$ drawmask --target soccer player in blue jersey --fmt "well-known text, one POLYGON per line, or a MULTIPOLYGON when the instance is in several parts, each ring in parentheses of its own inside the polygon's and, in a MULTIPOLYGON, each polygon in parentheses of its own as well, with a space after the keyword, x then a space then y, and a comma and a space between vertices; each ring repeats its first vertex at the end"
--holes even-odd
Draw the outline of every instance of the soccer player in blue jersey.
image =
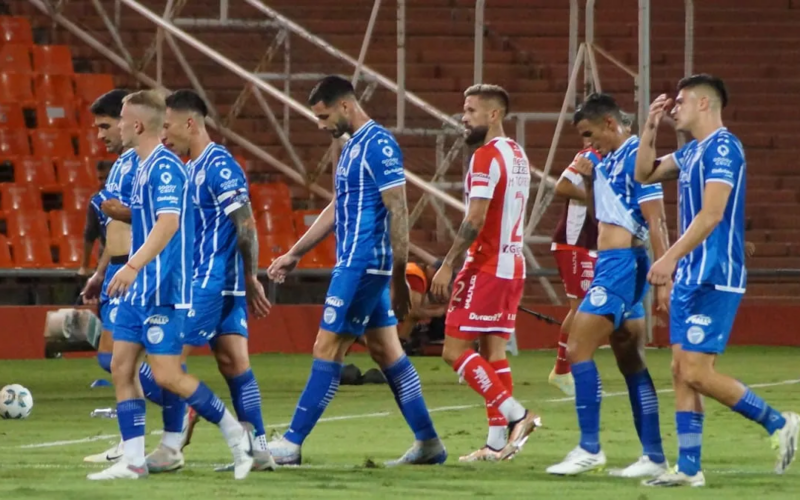
MULTIPOLYGON (((267 441, 261 413, 261 396, 258 385, 250 366, 248 349, 247 304, 256 317, 266 317, 271 306, 257 277, 258 240, 244 172, 224 146, 212 142, 204 124, 208 106, 198 94, 190 90, 178 90, 167 97, 163 136, 164 145, 179 155, 191 157, 187 167, 189 178, 193 183, 189 194, 194 200, 195 242, 192 285, 192 308, 187 319, 184 342, 184 357, 194 348, 210 344, 220 371, 227 381, 237 418, 252 425, 255 431, 254 470, 271 470, 276 468, 267 448, 267 441)), ((175 470, 183 466, 184 461, 180 448, 180 435, 165 432, 160 446, 146 458, 150 473, 175 470)), ((173 412, 164 412, 165 426, 178 428, 183 415, 173 412)))
POLYGON ((132 235, 131 256, 124 266, 116 272, 108 287, 109 297, 123 296, 115 321, 112 372, 117 399, 118 420, 123 440, 123 458, 111 467, 88 476, 89 480, 138 479, 148 474, 144 450, 145 403, 136 380, 138 357, 146 351, 156 381, 163 389, 164 409, 182 405, 182 398, 200 415, 219 426, 234 456, 236 480, 246 477, 253 465, 251 433, 227 410, 221 400, 204 384, 181 369, 182 340, 185 328, 184 323, 192 301, 191 275, 194 244, 194 220, 189 192, 190 184, 185 169, 179 158, 163 146, 160 138, 165 110, 164 98, 155 91, 139 91, 124 98, 119 125, 123 148, 133 148, 139 160, 130 203, 132 235))
POLYGON ((705 73, 681 79, 672 112, 678 130, 689 134, 694 139, 672 154, 658 158, 655 149, 657 126, 673 105, 666 95, 660 95, 651 105, 636 163, 637 180, 648 184, 668 180, 679 179, 680 238, 651 268, 648 278, 655 285, 668 284, 674 278, 670 309, 670 340, 673 351, 673 379, 676 401, 676 418, 679 452, 677 467, 644 484, 651 486, 703 486, 706 482, 700 465, 704 414, 703 396, 711 397, 745 417, 762 425, 771 436, 778 454, 775 472, 781 475, 794 459, 800 436, 800 417, 794 412, 779 413, 742 383, 715 370, 715 360, 725 349, 739 304, 746 288, 745 248, 744 234, 746 163, 742 143, 722 123, 721 113, 729 97, 722 80, 705 73))
POLYGON ((306 387, 299 400, 290 427, 283 437, 268 444, 278 464, 300 464, 301 446, 338 390, 344 355, 357 337, 365 336, 373 360, 381 367, 403 415, 415 436, 415 444, 399 459, 386 465, 444 463, 447 453, 434 428, 422 395, 421 385, 417 372, 403 351, 397 335, 397 317, 403 318, 409 310, 410 294, 405 274, 408 254, 408 222, 402 154, 392 134, 369 118, 359 104, 350 81, 338 76, 326 76, 312 89, 308 101, 322 129, 329 131, 335 139, 349 133, 350 138, 342 149, 335 175, 335 198, 288 253, 275 260, 269 270, 270 277, 280 283, 304 255, 335 230, 337 262, 333 272, 313 353, 314 361, 306 387))
MULTIPOLYGON (((660 434, 657 395, 644 359, 644 331, 627 328, 628 321, 645 316, 641 302, 647 290, 646 274, 650 265, 645 244, 649 236, 655 256, 660 257, 666 250, 667 242, 661 185, 644 186, 634 181, 635 159, 640 140, 625 127, 619 106, 610 95, 593 93, 575 112, 573 122, 578 130, 604 158, 595 168, 589 159, 579 157, 573 166, 588 179, 584 184, 598 223, 598 254, 592 286, 573 319, 568 342, 568 353, 575 384, 575 401, 581 435, 579 445, 560 463, 547 468, 548 473, 560 475, 574 475, 605 466, 606 458, 599 441, 600 408, 602 389, 600 377, 592 355, 609 336, 628 387, 636 430, 643 448, 643 456, 633 464, 612 474, 624 477, 650 477, 660 475, 667 467, 660 434)), ((659 308, 665 309, 669 291, 661 286, 658 291, 659 308)))

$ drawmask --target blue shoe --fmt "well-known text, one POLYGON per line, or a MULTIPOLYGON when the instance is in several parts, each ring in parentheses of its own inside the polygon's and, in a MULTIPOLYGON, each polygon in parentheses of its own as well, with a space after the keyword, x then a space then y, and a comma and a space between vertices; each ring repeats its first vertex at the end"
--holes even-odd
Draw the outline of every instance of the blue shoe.
POLYGON ((440 438, 423 441, 416 441, 412 447, 402 456, 398 459, 384 463, 387 467, 391 467, 403 465, 438 465, 446 462, 448 455, 446 450, 440 438))

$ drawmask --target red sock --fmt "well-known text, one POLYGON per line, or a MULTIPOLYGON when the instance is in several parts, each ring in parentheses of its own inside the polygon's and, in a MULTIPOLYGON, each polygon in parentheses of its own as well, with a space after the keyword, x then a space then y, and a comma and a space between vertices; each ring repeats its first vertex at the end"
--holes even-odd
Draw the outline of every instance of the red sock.
MULTIPOLYGON (((497 376, 508 391, 509 395, 513 395, 513 383, 511 371, 507 359, 495 361, 490 363, 490 365, 495 371, 497 376)), ((497 405, 491 405, 487 402, 486 407, 489 426, 507 426, 508 422, 499 410, 497 405)))
POLYGON ((471 388, 484 398, 488 406, 497 408, 510 397, 510 394, 502 382, 499 376, 488 362, 472 349, 468 349, 454 364, 454 369, 464 378, 471 388))
POLYGON ((555 366, 555 373, 560 375, 570 373, 571 370, 570 365, 567 359, 567 350, 568 332, 561 332, 559 337, 557 353, 557 358, 555 366))

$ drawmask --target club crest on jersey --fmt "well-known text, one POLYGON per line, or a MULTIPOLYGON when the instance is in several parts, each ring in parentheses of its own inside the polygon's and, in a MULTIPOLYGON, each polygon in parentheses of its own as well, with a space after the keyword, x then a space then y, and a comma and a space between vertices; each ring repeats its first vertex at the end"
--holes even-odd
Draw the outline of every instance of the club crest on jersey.
POLYGON ((693 326, 688 329, 687 334, 687 339, 690 344, 696 345, 702 343, 705 337, 705 333, 703 329, 698 326, 693 326))
POLYGON ((355 159, 359 155, 361 151, 361 147, 360 144, 355 144, 350 151, 349 156, 351 160, 355 159))
POLYGON ((131 170, 132 166, 132 161, 128 160, 124 162, 123 162, 120 167, 120 176, 124 176, 131 170))
POLYGON ((162 328, 157 326, 153 326, 148 329, 146 334, 148 342, 151 344, 158 344, 163 341, 164 337, 164 332, 162 328))
POLYGON ((197 185, 202 185, 206 178, 206 174, 204 169, 200 169, 197 174, 195 178, 195 184, 197 185))
POLYGON ((590 302, 593 306, 598 307, 602 306, 606 303, 608 298, 605 288, 601 287, 594 287, 589 291, 590 297, 590 302))
POLYGON ((336 321, 337 314, 335 309, 332 307, 326 307, 324 311, 323 318, 325 323, 330 324, 331 324, 336 321))

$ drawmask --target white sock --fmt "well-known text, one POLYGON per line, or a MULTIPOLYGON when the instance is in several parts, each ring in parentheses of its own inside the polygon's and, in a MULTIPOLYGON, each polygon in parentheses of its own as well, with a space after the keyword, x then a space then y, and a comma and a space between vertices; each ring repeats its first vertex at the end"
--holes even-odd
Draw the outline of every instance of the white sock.
POLYGON ((506 435, 507 429, 505 426, 489 426, 489 429, 487 438, 486 445, 494 450, 498 451, 505 447, 507 443, 507 439, 506 435))
POLYGON ((524 418, 526 410, 523 406, 512 397, 509 398, 499 405, 498 409, 510 424, 524 418))
POLYGON ((266 436, 266 434, 263 434, 259 436, 256 436, 255 441, 255 448, 257 451, 261 451, 263 452, 268 451, 268 446, 266 436))
POLYGON ((164 432, 162 436, 161 443, 164 446, 176 451, 180 451, 183 436, 181 432, 164 432))
POLYGON ((144 436, 141 436, 125 441, 123 447, 123 453, 124 459, 127 463, 136 467, 142 467, 145 463, 145 440, 144 436))
POLYGON ((232 415, 230 411, 226 408, 223 416, 218 425, 225 439, 229 446, 233 446, 239 443, 241 439, 243 430, 242 426, 236 418, 232 415))

